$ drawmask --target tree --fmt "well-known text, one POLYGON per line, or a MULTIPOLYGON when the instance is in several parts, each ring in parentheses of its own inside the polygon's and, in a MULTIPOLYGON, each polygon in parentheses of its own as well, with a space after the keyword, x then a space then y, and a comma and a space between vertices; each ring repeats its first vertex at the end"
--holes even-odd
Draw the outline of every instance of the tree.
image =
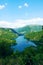
POLYGON ((43 27, 42 25, 42 29, 43 31, 43 27))
POLYGON ((13 52, 12 48, 11 50, 11 45, 15 44, 14 43, 14 41, 13 40, 1 38, 0 41, 0 57, 5 57, 11 55, 13 52))

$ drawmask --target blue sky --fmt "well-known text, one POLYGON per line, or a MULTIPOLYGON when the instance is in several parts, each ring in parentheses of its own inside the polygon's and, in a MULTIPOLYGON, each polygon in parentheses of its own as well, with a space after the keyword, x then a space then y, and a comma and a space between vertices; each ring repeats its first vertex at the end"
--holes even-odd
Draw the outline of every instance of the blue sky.
POLYGON ((0 0, 0 27, 21 27, 27 25, 29 25, 30 23, 33 24, 37 24, 35 25, 40 24, 38 25, 42 24, 43 24, 43 0, 0 0), (11 26, 11 24, 12 24, 12 25, 11 26), (15 24, 15 25, 14 26, 14 24, 15 24), (22 24, 22 25, 21 26, 21 24, 22 24))

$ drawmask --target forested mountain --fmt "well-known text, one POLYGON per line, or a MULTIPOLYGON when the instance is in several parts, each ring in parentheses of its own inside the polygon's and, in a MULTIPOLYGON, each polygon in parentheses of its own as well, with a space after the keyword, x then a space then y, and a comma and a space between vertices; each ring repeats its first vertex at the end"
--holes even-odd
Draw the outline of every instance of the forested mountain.
POLYGON ((17 32, 22 33, 30 32, 34 31, 34 32, 42 30, 42 26, 38 25, 39 26, 35 25, 34 26, 28 25, 30 26, 27 26, 15 29, 17 32))
POLYGON ((9 28, 0 28, 0 38, 5 38, 9 39, 16 38, 18 35, 15 33, 9 28))

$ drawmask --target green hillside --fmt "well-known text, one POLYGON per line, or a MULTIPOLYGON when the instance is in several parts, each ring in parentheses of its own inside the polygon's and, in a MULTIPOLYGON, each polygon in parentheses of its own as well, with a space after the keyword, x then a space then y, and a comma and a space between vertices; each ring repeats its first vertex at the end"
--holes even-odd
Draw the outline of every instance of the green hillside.
POLYGON ((11 39, 16 38, 18 35, 17 34, 12 32, 13 31, 8 28, 0 28, 0 38, 11 39))
POLYGON ((16 45, 16 42, 15 37, 16 39, 18 35, 15 33, 13 33, 11 29, 7 28, 0 28, 0 58, 3 57, 10 56, 13 52, 13 50, 11 48, 12 45, 16 45))
POLYGON ((16 38, 18 35, 12 32, 11 29, 6 29, 6 28, 0 28, 0 65, 43 65, 43 30, 41 31, 42 30, 35 32, 33 31, 33 32, 27 32, 25 33, 25 37, 26 39, 30 40, 36 43, 37 42, 36 46, 37 45, 37 47, 27 47, 23 52, 19 52, 19 51, 14 52, 11 48, 11 45, 14 44, 17 42, 11 38, 16 38), (40 44, 39 44, 40 41, 40 44), (15 41, 15 42, 14 42, 15 41), (37 42, 38 41, 38 42, 37 42))
POLYGON ((34 32, 42 30, 42 26, 38 25, 39 26, 35 25, 31 26, 32 25, 27 25, 29 26, 25 26, 17 29, 15 30, 20 33, 32 32, 34 31, 34 32))
MULTIPOLYGON (((43 65, 43 31, 38 31, 38 32, 31 32, 27 34, 27 33, 25 34, 25 38, 27 38, 29 40, 35 41, 35 43, 37 42, 36 46, 37 45, 37 47, 27 47, 23 52, 19 52, 19 51, 17 51, 15 52, 11 50, 10 46, 11 46, 11 44, 14 44, 11 42, 11 40, 8 39, 6 40, 6 38, 8 38, 8 36, 6 36, 5 40, 4 39, 0 38, 0 65, 43 65), (40 44, 39 44, 40 41, 40 44), (37 41, 38 41, 38 42, 37 41)), ((2 31, 5 32, 7 30, 8 31, 8 29, 1 29, 1 35, 2 35, 2 31)), ((9 34, 12 32, 10 29, 9 34)), ((14 34, 12 33, 11 37, 14 34)), ((7 33, 8 33, 8 32, 7 33)), ((4 33, 3 33, 4 34, 4 33)), ((9 37, 10 37, 10 36, 9 37)), ((3 38, 4 38, 4 37, 3 38)), ((15 37, 16 38, 16 37, 15 37)), ((11 39, 11 38, 10 38, 11 39)))
POLYGON ((28 40, 34 40, 39 41, 39 40, 43 35, 43 31, 38 31, 40 32, 34 32, 26 33, 25 36, 28 40))

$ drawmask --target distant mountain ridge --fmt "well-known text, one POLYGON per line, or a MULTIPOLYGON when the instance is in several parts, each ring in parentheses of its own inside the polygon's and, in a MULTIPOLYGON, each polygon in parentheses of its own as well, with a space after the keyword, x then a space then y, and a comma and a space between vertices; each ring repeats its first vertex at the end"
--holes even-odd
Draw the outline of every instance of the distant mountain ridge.
POLYGON ((19 28, 0 28, 0 32, 2 29, 2 31, 15 33, 15 34, 19 35, 19 36, 24 34, 28 32, 32 32, 41 31, 42 30, 42 26, 38 25, 34 25, 34 26, 31 25, 27 26, 29 25, 19 28))
POLYGON ((38 25, 30 26, 32 25, 28 26, 27 26, 15 29, 17 32, 22 33, 30 32, 34 31, 34 32, 42 30, 42 26, 38 25))

